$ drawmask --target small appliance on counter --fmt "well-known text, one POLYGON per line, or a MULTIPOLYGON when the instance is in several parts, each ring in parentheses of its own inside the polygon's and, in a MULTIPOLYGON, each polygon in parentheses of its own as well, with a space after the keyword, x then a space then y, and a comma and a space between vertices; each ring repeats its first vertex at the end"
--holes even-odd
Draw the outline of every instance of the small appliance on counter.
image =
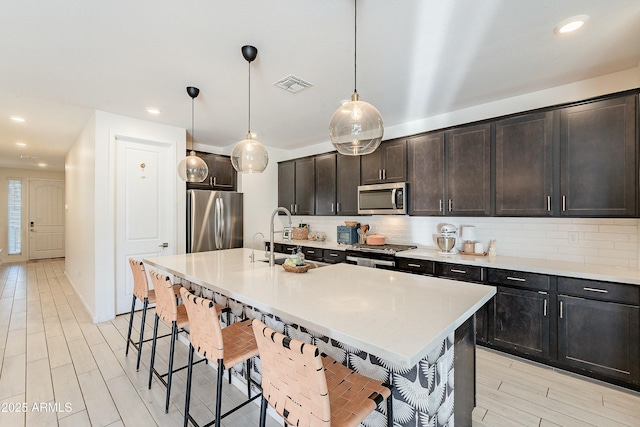
POLYGON ((351 245, 358 242, 358 233, 359 225, 349 226, 351 225, 341 225, 337 227, 337 243, 342 244, 351 245))
POLYGON ((440 250, 440 254, 448 255, 458 253, 455 247, 457 230, 455 226, 451 224, 443 224, 440 229, 440 235, 436 237, 437 243, 440 250))

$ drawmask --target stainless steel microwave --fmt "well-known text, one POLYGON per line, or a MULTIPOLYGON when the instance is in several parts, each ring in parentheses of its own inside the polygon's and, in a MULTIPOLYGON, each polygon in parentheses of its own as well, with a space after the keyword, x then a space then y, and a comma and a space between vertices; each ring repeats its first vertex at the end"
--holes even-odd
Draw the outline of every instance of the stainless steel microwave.
POLYGON ((382 184, 358 186, 358 214, 406 214, 406 182, 382 184))

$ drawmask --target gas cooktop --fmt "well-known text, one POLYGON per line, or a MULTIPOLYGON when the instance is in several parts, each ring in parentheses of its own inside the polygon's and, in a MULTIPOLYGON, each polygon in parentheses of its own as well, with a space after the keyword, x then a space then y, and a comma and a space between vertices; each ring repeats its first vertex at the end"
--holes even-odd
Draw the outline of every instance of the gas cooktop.
POLYGON ((362 244, 357 243, 346 248, 353 251, 367 252, 387 254, 393 255, 397 252, 417 248, 417 246, 413 245, 383 244, 385 245, 374 245, 362 244))

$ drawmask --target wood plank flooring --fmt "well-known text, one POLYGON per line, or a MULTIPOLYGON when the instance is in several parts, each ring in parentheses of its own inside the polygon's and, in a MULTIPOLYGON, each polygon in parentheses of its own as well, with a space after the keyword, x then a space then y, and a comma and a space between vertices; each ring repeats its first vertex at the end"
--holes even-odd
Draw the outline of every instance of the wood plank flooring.
MULTIPOLYGON (((164 413, 165 388, 154 379, 151 391, 147 389, 150 346, 145 344, 139 373, 135 371, 136 351, 132 348, 128 357, 124 357, 129 316, 118 316, 114 321, 94 325, 63 273, 64 260, 56 259, 37 262, 0 265, 0 426, 171 426, 182 425, 186 371, 175 375, 169 414, 164 413)), ((477 359, 477 407, 473 414, 473 427, 550 426, 640 426, 640 394, 588 380, 479 347, 477 359)), ((215 372, 203 363, 194 367, 198 375, 194 379, 191 412, 203 424, 212 419, 215 397, 215 372)), ((257 426, 259 407, 249 405, 221 422, 224 427, 257 426)), ((243 399, 242 391, 225 384, 223 409, 243 399)), ((156 362, 160 370, 165 370, 168 358, 168 339, 159 340, 156 362)), ((183 345, 176 345, 176 366, 186 364, 187 348, 183 345)), ((148 312, 145 336, 151 337, 153 314, 148 312)), ((134 321, 134 335, 140 323, 140 313, 134 321)), ((268 425, 272 427, 282 425, 270 418, 268 425)), ((161 322, 162 334, 169 331, 161 322)))

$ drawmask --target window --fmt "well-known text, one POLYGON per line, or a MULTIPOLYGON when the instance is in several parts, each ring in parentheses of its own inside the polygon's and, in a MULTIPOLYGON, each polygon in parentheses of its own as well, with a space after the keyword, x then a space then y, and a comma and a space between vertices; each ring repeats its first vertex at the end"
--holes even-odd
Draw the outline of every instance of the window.
POLYGON ((22 253, 22 180, 9 180, 8 185, 8 248, 7 253, 10 255, 18 255, 22 253))

